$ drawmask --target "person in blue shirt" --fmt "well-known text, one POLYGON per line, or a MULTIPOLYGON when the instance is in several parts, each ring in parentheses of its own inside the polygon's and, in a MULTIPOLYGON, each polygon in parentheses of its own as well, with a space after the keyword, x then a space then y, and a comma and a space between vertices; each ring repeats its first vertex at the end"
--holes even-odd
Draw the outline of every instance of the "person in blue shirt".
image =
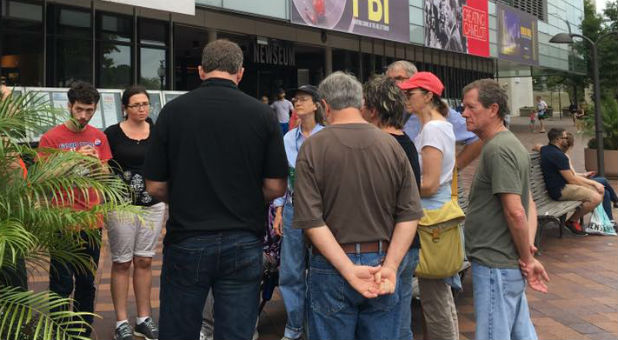
MULTIPOLYGON (((466 119, 458 112, 449 107, 449 111, 446 117, 447 122, 452 124, 456 142, 465 144, 463 148, 456 157, 456 165, 459 170, 463 169, 475 159, 480 153, 483 143, 475 134, 466 129, 466 119)), ((418 72, 417 68, 414 64, 404 60, 398 60, 389 65, 386 71, 387 76, 395 80, 398 84, 408 79, 418 72)), ((408 113, 404 116, 409 116, 404 125, 403 131, 413 140, 417 137, 420 131, 420 123, 418 117, 410 113, 412 108, 406 107, 408 113)))
POLYGON ((294 108, 300 120, 299 126, 287 132, 284 136, 284 145, 289 167, 288 188, 285 196, 276 199, 273 204, 276 208, 276 213, 273 225, 274 230, 278 235, 282 235, 281 256, 279 275, 279 289, 286 308, 287 320, 283 340, 298 339, 302 337, 305 311, 305 299, 306 285, 305 281, 306 259, 306 248, 304 244, 302 230, 292 228, 293 212, 293 198, 296 160, 299 151, 304 141, 312 135, 323 129, 323 114, 317 87, 310 85, 303 85, 297 89, 294 98, 294 108))

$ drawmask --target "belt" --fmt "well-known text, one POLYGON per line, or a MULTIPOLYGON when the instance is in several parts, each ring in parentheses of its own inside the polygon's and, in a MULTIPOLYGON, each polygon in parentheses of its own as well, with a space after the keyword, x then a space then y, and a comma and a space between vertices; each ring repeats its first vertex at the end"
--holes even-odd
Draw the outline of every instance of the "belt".
MULTIPOLYGON (((352 243, 340 244, 341 247, 346 254, 378 253, 379 252, 386 253, 389 245, 389 241, 371 241, 369 242, 364 242, 352 243)), ((312 254, 316 255, 321 254, 316 247, 312 247, 312 254)))

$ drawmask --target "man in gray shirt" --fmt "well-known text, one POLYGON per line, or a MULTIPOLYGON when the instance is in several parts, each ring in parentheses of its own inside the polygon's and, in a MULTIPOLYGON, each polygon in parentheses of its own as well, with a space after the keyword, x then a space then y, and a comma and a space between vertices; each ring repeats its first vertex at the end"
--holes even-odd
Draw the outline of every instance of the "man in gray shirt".
POLYGON ((354 77, 337 71, 325 79, 319 86, 329 126, 305 141, 297 157, 294 205, 294 227, 303 229, 313 247, 309 261, 308 292, 308 339, 399 339, 400 320, 399 294, 397 281, 401 272, 400 263, 410 247, 422 212, 418 191, 410 164, 403 150, 396 140, 364 120, 360 110, 362 105, 362 86, 354 77))
POLYGON ((289 126, 289 122, 291 114, 293 110, 293 105, 290 101, 285 98, 286 94, 284 90, 280 89, 278 93, 278 98, 271 104, 271 108, 274 110, 280 125, 282 133, 283 134, 287 133, 289 126))
POLYGON ((465 232, 467 254, 472 264, 474 301, 476 322, 476 339, 536 339, 537 335, 531 321, 525 292, 526 278, 531 288, 543 292, 548 292, 545 282, 549 279, 544 267, 534 256, 536 249, 533 244, 536 227, 536 208, 529 191, 529 154, 517 138, 504 126, 503 121, 508 110, 506 93, 495 80, 481 79, 464 87, 464 116, 468 129, 480 137, 484 144, 470 193, 465 232))

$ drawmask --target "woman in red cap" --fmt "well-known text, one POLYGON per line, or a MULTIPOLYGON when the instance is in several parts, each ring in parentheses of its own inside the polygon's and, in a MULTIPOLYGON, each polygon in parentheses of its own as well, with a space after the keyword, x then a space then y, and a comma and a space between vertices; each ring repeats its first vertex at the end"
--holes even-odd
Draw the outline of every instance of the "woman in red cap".
MULTIPOLYGON (((419 189, 423 209, 438 209, 451 199, 451 184, 455 162, 455 137, 452 125, 445 118, 448 113, 448 106, 442 101, 441 97, 444 87, 441 81, 433 74, 429 72, 418 72, 409 79, 398 85, 404 91, 408 104, 414 114, 418 116, 421 126, 421 130, 418 136, 413 140, 418 151, 421 170, 421 183, 419 189)), ((457 274, 451 278, 441 279, 430 279, 418 278, 423 313, 426 321, 428 339, 455 339, 459 337, 457 314, 451 287, 460 288, 461 283, 457 274)))

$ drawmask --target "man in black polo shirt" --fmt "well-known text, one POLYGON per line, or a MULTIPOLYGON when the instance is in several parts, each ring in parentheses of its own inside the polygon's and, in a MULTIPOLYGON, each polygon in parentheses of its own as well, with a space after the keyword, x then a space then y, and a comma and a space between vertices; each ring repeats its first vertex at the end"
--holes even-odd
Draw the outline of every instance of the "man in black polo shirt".
POLYGON ((540 151, 541 161, 541 167, 545 183, 549 196, 555 200, 562 200, 581 201, 582 204, 567 222, 566 225, 573 233, 580 235, 586 235, 579 222, 579 218, 592 211, 602 201, 604 193, 604 187, 599 183, 577 175, 572 171, 569 159, 563 150, 568 149, 567 134, 565 130, 561 128, 551 128, 548 133, 549 144, 542 147, 540 151))
POLYGON ((215 318, 214 339, 251 339, 257 317, 260 279, 262 268, 262 239, 266 217, 266 202, 283 195, 286 188, 287 162, 278 123, 267 106, 240 91, 237 86, 243 75, 243 54, 238 45, 226 40, 217 40, 204 47, 200 76, 204 81, 201 87, 186 94, 167 104, 160 113, 145 163, 145 174, 148 192, 157 199, 168 202, 170 208, 164 245, 164 253, 161 277, 159 339, 199 339, 204 303, 210 289, 213 289, 215 318))

